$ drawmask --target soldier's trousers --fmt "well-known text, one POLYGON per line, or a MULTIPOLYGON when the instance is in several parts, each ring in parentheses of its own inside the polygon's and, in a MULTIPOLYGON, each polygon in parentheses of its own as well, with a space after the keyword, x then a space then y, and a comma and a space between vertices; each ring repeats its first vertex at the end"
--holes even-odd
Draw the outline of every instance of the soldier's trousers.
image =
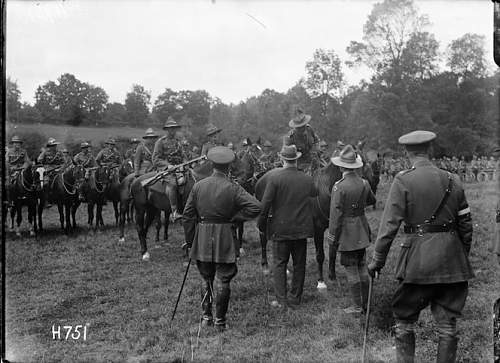
POLYGON ((177 204, 178 206, 177 199, 177 186, 176 179, 175 175, 170 175, 165 179, 167 180, 166 189, 166 193, 169 199, 172 211, 172 212, 177 211, 177 204))
POLYGON ((230 283, 237 273, 237 268, 236 263, 225 263, 205 262, 197 260, 197 266, 200 273, 203 278, 204 282, 202 293, 202 300, 203 318, 207 320, 212 320, 212 297, 215 302, 215 324, 224 326, 226 323, 226 317, 230 296, 230 283))
POLYGON ((401 283, 395 293, 392 302, 393 312, 396 322, 395 336, 398 362, 413 362, 415 347, 415 336, 414 331, 420 312, 429 305, 438 330, 439 341, 437 357, 437 362, 454 362, 455 358, 458 338, 457 334, 456 319, 461 316, 461 312, 464 307, 468 291, 468 281, 446 284, 434 284, 422 285, 401 283))
POLYGON ((299 304, 302 296, 305 277, 307 246, 307 239, 298 239, 300 240, 273 241, 274 276, 275 294, 279 303, 284 304, 287 302, 287 285, 286 268, 291 254, 293 263, 293 274, 289 302, 295 305, 299 304))
POLYGON ((340 251, 340 263, 345 267, 347 279, 349 284, 354 305, 359 308, 366 309, 368 297, 369 281, 369 277, 366 265, 366 249, 358 249, 360 250, 348 251, 340 251))

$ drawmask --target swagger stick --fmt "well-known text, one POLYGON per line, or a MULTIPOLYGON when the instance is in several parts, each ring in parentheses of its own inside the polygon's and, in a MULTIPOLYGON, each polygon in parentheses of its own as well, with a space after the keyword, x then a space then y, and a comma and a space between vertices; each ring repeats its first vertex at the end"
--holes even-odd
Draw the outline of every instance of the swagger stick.
POLYGON ((369 324, 370 310, 371 300, 372 294, 373 282, 374 278, 370 275, 369 284, 369 288, 367 306, 366 320, 365 321, 364 333, 363 348, 362 363, 365 363, 366 355, 366 345, 367 341, 369 324))
POLYGON ((173 311, 171 318, 170 325, 174 319, 177 309, 180 298, 183 290, 188 273, 191 263, 191 258, 190 258, 186 269, 181 287, 178 295, 174 310, 173 311))

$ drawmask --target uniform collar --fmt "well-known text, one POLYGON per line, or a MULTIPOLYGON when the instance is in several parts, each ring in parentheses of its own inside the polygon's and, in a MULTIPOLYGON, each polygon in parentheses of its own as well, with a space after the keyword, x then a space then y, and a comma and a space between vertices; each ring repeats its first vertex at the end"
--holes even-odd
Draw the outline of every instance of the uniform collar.
POLYGON ((215 176, 228 178, 228 175, 218 170, 214 169, 213 174, 211 175, 215 176))
POLYGON ((355 171, 356 170, 351 170, 353 171, 344 171, 342 174, 342 178, 345 178, 347 176, 357 175, 355 171))
POLYGON ((413 161, 413 163, 412 167, 416 168, 417 167, 431 166, 433 165, 431 161, 426 157, 420 156, 416 156, 413 161))
POLYGON ((297 169, 297 166, 294 164, 286 164, 286 162, 283 166, 284 169, 297 169))

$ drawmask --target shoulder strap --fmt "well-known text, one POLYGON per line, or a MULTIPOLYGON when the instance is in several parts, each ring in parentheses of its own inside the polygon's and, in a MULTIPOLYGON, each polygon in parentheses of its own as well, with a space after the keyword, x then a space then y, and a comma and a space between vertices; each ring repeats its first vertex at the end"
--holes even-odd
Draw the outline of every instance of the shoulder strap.
POLYGON ((429 223, 434 221, 446 203, 447 200, 451 192, 452 188, 452 183, 453 181, 452 176, 448 171, 447 174, 448 184, 443 197, 440 203, 433 214, 432 215, 429 220, 425 221, 425 223, 429 223))

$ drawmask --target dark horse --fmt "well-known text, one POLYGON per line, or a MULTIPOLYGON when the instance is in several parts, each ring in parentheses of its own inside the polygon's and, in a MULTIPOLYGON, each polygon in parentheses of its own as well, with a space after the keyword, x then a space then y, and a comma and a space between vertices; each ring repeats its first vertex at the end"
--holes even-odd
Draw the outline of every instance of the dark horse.
MULTIPOLYGON (((156 174, 154 171, 143 175, 133 180, 131 184, 131 191, 136 214, 136 226, 141 246, 141 251, 144 259, 148 259, 146 238, 148 230, 151 224, 162 210, 170 214, 171 208, 169 198, 164 192, 165 188, 164 181, 160 181, 150 187, 144 187, 140 184, 143 180, 147 179, 156 174)), ((185 176, 185 183, 178 187, 179 199, 179 206, 182 210, 195 182, 204 178, 210 175, 213 169, 211 162, 205 162, 193 169, 189 169, 185 176)), ((168 232, 168 218, 166 218, 166 229, 168 232)), ((122 233, 121 238, 124 238, 122 233)))
MULTIPOLYGON (((114 212, 115 220, 115 225, 118 226, 119 225, 120 215, 119 204, 121 201, 121 185, 123 180, 133 172, 133 168, 130 160, 125 160, 121 165, 109 164, 103 164, 102 167, 106 170, 105 172, 107 175, 108 180, 104 191, 104 195, 107 200, 112 202, 114 212)), ((127 208, 127 211, 127 215, 129 211, 127 208)))
POLYGON ((12 203, 11 216, 11 225, 14 229, 14 217, 17 216, 16 220, 17 224, 15 228, 16 236, 21 237, 20 227, 22 220, 22 208, 25 204, 28 208, 28 219, 30 236, 34 236, 38 231, 36 220, 38 193, 40 192, 42 185, 40 177, 40 174, 34 166, 30 165, 26 168, 17 170, 13 176, 8 192, 9 201, 12 203))
POLYGON ((42 193, 40 193, 40 203, 38 207, 38 223, 40 231, 42 230, 42 215, 43 209, 47 200, 57 204, 60 220, 61 229, 66 233, 77 227, 75 215, 80 203, 78 199, 77 191, 84 179, 85 170, 82 165, 72 165, 63 170, 59 170, 63 167, 52 170, 56 173, 50 181, 43 167, 37 169, 42 175, 44 182, 42 193))
POLYGON ((90 168, 90 173, 89 177, 80 187, 81 192, 87 203, 88 225, 92 227, 94 220, 94 207, 96 207, 95 222, 95 230, 100 226, 104 226, 104 223, 102 215, 102 208, 105 203, 105 191, 107 187, 109 179, 109 169, 105 167, 96 167, 94 168, 90 168))

